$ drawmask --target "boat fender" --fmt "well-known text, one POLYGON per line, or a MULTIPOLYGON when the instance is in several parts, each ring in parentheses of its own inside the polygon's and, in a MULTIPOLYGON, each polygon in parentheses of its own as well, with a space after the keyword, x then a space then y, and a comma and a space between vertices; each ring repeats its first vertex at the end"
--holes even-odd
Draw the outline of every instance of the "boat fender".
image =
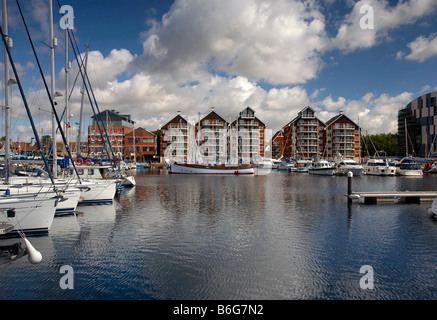
POLYGON ((28 258, 29 262, 33 264, 37 264, 41 262, 42 260, 42 254, 33 247, 31 243, 26 239, 28 238, 24 238, 24 242, 25 242, 27 248, 28 258))

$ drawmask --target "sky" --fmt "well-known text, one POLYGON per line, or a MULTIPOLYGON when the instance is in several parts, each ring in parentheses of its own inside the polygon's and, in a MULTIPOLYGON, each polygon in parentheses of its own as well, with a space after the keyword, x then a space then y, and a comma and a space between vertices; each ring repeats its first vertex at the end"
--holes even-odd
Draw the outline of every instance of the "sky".
MULTIPOLYGON (((303 108, 311 106, 320 120, 327 121, 341 111, 362 127, 364 133, 397 133, 397 112, 418 96, 437 90, 437 20, 437 0, 309 0, 174 0, 60 0, 60 5, 70 5, 74 12, 74 35, 82 54, 89 45, 88 72, 100 110, 113 109, 123 114, 131 114, 136 126, 152 131, 160 128, 180 112, 191 123, 209 113, 212 108, 227 121, 232 121, 249 105, 260 120, 275 132, 294 119, 303 108)), ((13 56, 38 128, 44 134, 51 134, 50 106, 15 0, 8 0, 9 34, 14 40, 13 56)), ((49 37, 48 0, 19 0, 46 78, 50 82, 49 37)), ((58 40, 55 59, 56 77, 56 91, 65 92, 65 32, 60 27, 59 3, 53 0, 55 35, 58 40)), ((22 140, 31 135, 17 87, 13 86, 11 92, 13 97, 12 130, 22 140)), ((81 97, 79 79, 71 91, 72 137, 76 136, 81 97)), ((70 74, 70 87, 79 73, 73 50, 69 48, 70 74)), ((84 103, 86 125, 92 113, 89 103, 84 103)), ((57 109, 62 110, 65 98, 60 97, 57 109)))

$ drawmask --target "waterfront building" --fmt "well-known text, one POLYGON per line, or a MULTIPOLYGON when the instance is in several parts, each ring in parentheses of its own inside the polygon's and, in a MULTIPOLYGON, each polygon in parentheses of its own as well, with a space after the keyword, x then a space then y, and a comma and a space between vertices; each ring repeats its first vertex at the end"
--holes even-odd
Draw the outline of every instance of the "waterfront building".
POLYGON ((359 126, 347 116, 341 110, 338 115, 326 122, 325 132, 326 142, 325 153, 324 157, 328 159, 335 159, 335 157, 340 155, 347 158, 353 159, 359 162, 361 154, 361 131, 359 126))
POLYGON ((108 140, 105 134, 105 130, 108 135, 113 151, 116 157, 122 159, 126 153, 125 148, 125 136, 134 130, 134 126, 135 122, 131 120, 131 115, 122 115, 118 112, 114 110, 106 110, 92 117, 93 122, 88 128, 88 155, 93 158, 107 158, 111 153, 109 149, 104 150, 108 140))
POLYGON ((187 122, 187 120, 182 117, 179 111, 178 115, 161 127, 160 151, 160 162, 162 163, 168 159, 179 162, 188 162, 193 160, 192 152, 193 148, 190 146, 193 142, 194 136, 192 125, 187 122))
POLYGON ((227 131, 229 123, 216 113, 214 108, 212 108, 210 113, 204 117, 195 125, 196 135, 196 139, 199 149, 200 156, 201 156, 204 163, 216 164, 217 163, 224 163, 227 161, 228 139, 227 131))
POLYGON ((404 156, 433 157, 437 156, 437 91, 436 91, 420 96, 409 103, 402 109, 398 113, 398 156, 404 156))
POLYGON ((255 116, 255 112, 252 108, 248 107, 239 113, 239 117, 231 124, 231 128, 238 132, 238 135, 230 134, 230 153, 236 152, 235 154, 231 154, 231 158, 236 158, 245 163, 260 157, 263 158, 265 155, 265 133, 266 125, 255 116))
POLYGON ((283 156, 284 150, 284 134, 282 130, 276 132, 272 139, 272 158, 277 159, 278 159, 283 156))
POLYGON ((154 133, 150 132, 145 129, 140 127, 125 135, 125 139, 124 143, 126 152, 124 156, 126 160, 129 160, 137 162, 154 162, 156 157, 157 147, 157 137, 154 133))
POLYGON ((283 127, 284 141, 284 157, 295 159, 309 159, 313 157, 323 157, 325 150, 325 124, 315 116, 315 112, 311 107, 307 106, 297 114, 299 115, 283 127))

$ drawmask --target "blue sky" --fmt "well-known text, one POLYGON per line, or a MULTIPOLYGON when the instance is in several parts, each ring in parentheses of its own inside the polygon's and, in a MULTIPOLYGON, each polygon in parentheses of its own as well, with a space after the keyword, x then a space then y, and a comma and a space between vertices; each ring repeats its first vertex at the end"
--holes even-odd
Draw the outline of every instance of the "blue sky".
MULTIPOLYGON (((74 10, 74 33, 82 51, 87 44, 91 49, 89 71, 100 109, 115 109, 123 113, 131 113, 138 125, 150 130, 157 129, 180 112, 190 121, 197 121, 198 113, 207 114, 212 106, 225 120, 231 120, 247 106, 251 106, 259 117, 270 129, 278 130, 294 118, 301 109, 310 105, 323 122, 342 111, 369 133, 397 132, 397 111, 417 96, 436 90, 437 85, 433 70, 437 70, 437 3, 433 0, 378 1, 374 0, 329 0, 323 1, 269 0, 128 0, 124 1, 106 0, 62 0, 60 5, 70 5, 74 10), (365 16, 373 19, 373 28, 363 29, 360 23, 365 16)), ((8 0, 10 23, 9 31, 15 45, 13 53, 26 85, 26 90, 34 110, 46 108, 47 104, 31 52, 18 16, 15 1, 8 0)), ((48 50, 42 42, 48 42, 47 0, 21 1, 43 68, 49 72, 48 50)), ((58 2, 54 1, 56 34, 59 44, 56 50, 57 91, 63 91, 64 39, 59 24, 58 2)), ((80 95, 79 86, 74 89, 71 104, 75 122, 79 113, 80 95)), ((43 132, 49 132, 50 120, 40 111, 36 111, 38 124, 43 132)), ((13 124, 21 136, 26 136, 30 128, 16 119, 13 124)), ((70 50, 72 65, 71 78, 76 78, 77 68, 70 50)), ((17 90, 13 91, 15 106, 20 104, 17 90)), ((13 114, 18 120, 23 114, 17 111, 13 114)))

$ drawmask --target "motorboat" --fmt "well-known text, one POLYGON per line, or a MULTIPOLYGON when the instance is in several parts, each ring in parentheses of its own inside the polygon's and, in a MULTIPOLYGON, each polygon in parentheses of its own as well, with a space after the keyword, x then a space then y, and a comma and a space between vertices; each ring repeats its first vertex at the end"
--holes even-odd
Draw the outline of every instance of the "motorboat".
POLYGON ((273 163, 272 159, 259 159, 261 160, 254 161, 253 166, 254 168, 265 169, 272 169, 273 167, 273 163))
POLYGON ((289 162, 284 162, 284 161, 279 163, 278 168, 279 171, 289 171, 287 172, 295 171, 295 167, 293 163, 289 162))
POLYGON ((422 168, 414 159, 409 157, 404 157, 400 162, 396 164, 396 173, 397 175, 406 176, 422 176, 423 174, 422 168))
POLYGON ((333 175, 335 170, 336 170, 335 164, 331 163, 326 160, 321 159, 314 162, 308 169, 308 173, 316 175, 326 175, 331 176, 333 175))
POLYGON ((298 173, 307 173, 309 172, 309 168, 312 164, 312 161, 310 160, 297 160, 296 171, 298 173))
POLYGON ((363 166, 359 165, 355 160, 349 159, 342 159, 336 161, 336 167, 335 174, 338 175, 346 175, 349 173, 347 172, 352 172, 354 176, 360 176, 363 174, 364 170, 363 166))
POLYGON ((364 166, 364 174, 368 175, 387 176, 395 176, 396 172, 396 170, 395 166, 390 165, 390 163, 385 159, 369 159, 364 166))

